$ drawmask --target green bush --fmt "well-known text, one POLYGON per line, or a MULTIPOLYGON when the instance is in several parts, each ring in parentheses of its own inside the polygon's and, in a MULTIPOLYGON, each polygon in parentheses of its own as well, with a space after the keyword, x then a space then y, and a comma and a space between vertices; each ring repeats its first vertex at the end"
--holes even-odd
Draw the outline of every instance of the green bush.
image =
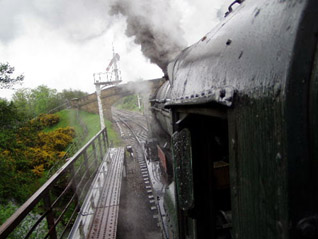
POLYGON ((65 150, 75 137, 75 130, 71 127, 60 128, 50 132, 42 132, 43 128, 51 125, 59 121, 59 117, 55 115, 40 115, 40 116, 26 123, 22 126, 14 130, 6 131, 6 134, 0 133, 0 171, 4 173, 0 173, 0 202, 4 202, 8 200, 14 199, 19 202, 25 201, 41 184, 41 179, 44 175, 45 171, 65 156, 65 150))

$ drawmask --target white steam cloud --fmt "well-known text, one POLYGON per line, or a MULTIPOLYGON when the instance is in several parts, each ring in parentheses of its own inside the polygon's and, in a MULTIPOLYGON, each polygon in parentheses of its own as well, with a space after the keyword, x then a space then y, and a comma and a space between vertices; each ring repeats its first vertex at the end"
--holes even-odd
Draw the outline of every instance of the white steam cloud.
POLYGON ((97 0, 93 1, 79 0, 66 1, 62 0, 27 0, 0 0, 0 41, 4 43, 8 43, 24 33, 25 27, 24 19, 33 19, 50 31, 57 31, 70 39, 70 40, 79 42, 92 39, 102 35, 108 28, 111 23, 110 19, 107 19, 107 13, 109 6, 105 0, 97 0))
POLYGON ((137 0, 133 1, 127 0, 114 0, 111 5, 111 15, 115 15, 120 14, 126 16, 127 22, 126 36, 131 37, 135 37, 135 43, 140 44, 141 46, 141 50, 145 56, 151 60, 151 62, 157 64, 164 72, 169 61, 171 61, 182 49, 186 47, 186 42, 184 38, 184 34, 180 26, 181 13, 177 9, 173 9, 169 1, 163 0, 137 0))
MULTIPOLYGON (((111 57, 112 41, 121 56, 120 64, 124 81, 130 81, 142 78, 144 79, 155 78, 162 76, 161 70, 149 61, 155 63, 164 69, 168 61, 172 60, 178 52, 187 46, 199 40, 219 22, 223 17, 227 7, 234 0, 155 0, 39 0, 0 0, 0 62, 8 62, 15 67, 17 73, 25 73, 24 87, 35 87, 41 84, 60 90, 67 88, 75 88, 87 91, 93 91, 92 74, 105 69, 111 57)), ((7 93, 0 90, 0 97, 7 97, 7 93)))
POLYGON ((122 16, 126 17, 127 26, 126 33, 127 37, 134 37, 135 43, 140 45, 142 53, 153 63, 157 64, 161 69, 165 70, 167 63, 175 57, 186 45, 184 38, 184 34, 180 26, 181 12, 171 6, 170 2, 165 0, 99 0, 92 1, 84 0, 74 0, 70 1, 58 0, 2 0, 0 11, 1 18, 0 27, 0 40, 4 43, 9 42, 23 32, 25 25, 22 19, 26 16, 31 17, 51 31, 58 31, 71 40, 80 43, 103 35, 118 16, 122 16), (14 17, 5 15, 14 13, 14 17), (8 12, 8 8, 13 10, 8 12))

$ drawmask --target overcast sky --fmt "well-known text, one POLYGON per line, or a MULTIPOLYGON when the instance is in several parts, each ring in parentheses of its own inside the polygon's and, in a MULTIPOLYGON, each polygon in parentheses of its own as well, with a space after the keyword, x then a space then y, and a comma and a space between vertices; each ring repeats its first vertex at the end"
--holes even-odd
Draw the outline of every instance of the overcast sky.
MULTIPOLYGON (((152 63, 142 54, 140 45, 134 43, 135 37, 126 37, 127 17, 119 15, 109 15, 110 5, 122 0, 17 0, 0 0, 0 62, 7 62, 14 67, 17 74, 24 73, 25 79, 22 88, 34 88, 40 85, 45 85, 60 91, 64 89, 79 89, 90 93, 94 92, 93 73, 104 71, 112 57, 112 43, 114 43, 115 50, 120 56, 120 69, 124 81, 133 81, 139 79, 151 79, 163 76, 161 69, 152 63)), ((171 9, 165 12, 170 14, 175 14, 174 18, 179 26, 170 25, 171 33, 175 27, 179 27, 180 41, 184 39, 187 46, 192 44, 200 39, 218 23, 223 17, 227 7, 233 0, 170 0, 171 9)), ((155 2, 156 5, 165 0, 130 0, 130 2, 138 4, 155 2)), ((10 98, 14 90, 0 90, 0 97, 10 98)), ((164 16, 161 24, 165 24, 167 17, 159 10, 158 16, 164 16)), ((155 9, 162 9, 158 6, 155 6, 155 9)))

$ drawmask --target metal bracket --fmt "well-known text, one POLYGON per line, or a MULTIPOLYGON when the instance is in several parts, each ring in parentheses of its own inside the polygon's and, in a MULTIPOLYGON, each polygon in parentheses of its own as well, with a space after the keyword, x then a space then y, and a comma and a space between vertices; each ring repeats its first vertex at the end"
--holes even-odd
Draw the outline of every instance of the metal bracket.
POLYGON ((318 238, 318 215, 314 215, 314 216, 307 217, 301 220, 297 223, 297 231, 299 234, 299 238, 304 239, 311 239, 318 238))
POLYGON ((228 12, 226 12, 224 17, 226 17, 233 11, 232 6, 237 3, 240 4, 245 1, 243 0, 235 0, 233 3, 232 2, 228 8, 228 12))

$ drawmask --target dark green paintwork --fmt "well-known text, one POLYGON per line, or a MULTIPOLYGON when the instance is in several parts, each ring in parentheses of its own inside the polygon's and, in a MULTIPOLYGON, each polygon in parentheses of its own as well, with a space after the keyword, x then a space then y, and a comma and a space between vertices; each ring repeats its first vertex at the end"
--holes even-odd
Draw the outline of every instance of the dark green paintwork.
POLYGON ((229 111, 229 143, 231 187, 233 222, 233 230, 234 238, 240 238, 244 239, 251 238, 272 238, 288 238, 287 185, 287 177, 286 173, 287 163, 286 153, 284 149, 284 137, 282 137, 282 110, 281 103, 274 98, 270 97, 255 100, 242 97, 236 104, 235 110, 229 111))
POLYGON ((187 210, 192 207, 194 202, 193 185, 192 161, 191 144, 191 137, 189 129, 184 129, 179 132, 176 132, 172 137, 172 145, 173 145, 172 149, 175 166, 174 167, 176 185, 178 196, 178 201, 179 205, 183 210, 187 210))
MULTIPOLYGON (((217 105, 227 105, 228 120, 231 190, 231 198, 233 218, 233 238, 238 239, 299 239, 304 238, 298 226, 300 221, 318 215, 318 57, 317 49, 318 35, 318 5, 316 0, 269 0, 257 1, 247 0, 221 24, 194 45, 184 50, 170 66, 171 70, 170 77, 171 89, 169 106, 173 112, 190 103, 192 108, 203 106, 212 109, 217 105)), ((201 114, 197 110, 189 113, 201 114)), ((197 152, 193 146, 193 156, 197 152)), ((194 169, 196 164, 193 160, 194 169)))
POLYGON ((168 233, 169 239, 177 239, 179 238, 178 233, 178 221, 176 204, 175 197, 175 187, 174 183, 173 183, 169 185, 168 189, 166 189, 165 196, 164 195, 165 209, 166 210, 168 233))
POLYGON ((317 44, 315 61, 311 84, 311 89, 310 106, 311 106, 310 110, 311 128, 310 126, 312 144, 311 145, 311 155, 313 162, 314 187, 315 198, 317 199, 318 197, 318 143, 318 42, 317 44))

